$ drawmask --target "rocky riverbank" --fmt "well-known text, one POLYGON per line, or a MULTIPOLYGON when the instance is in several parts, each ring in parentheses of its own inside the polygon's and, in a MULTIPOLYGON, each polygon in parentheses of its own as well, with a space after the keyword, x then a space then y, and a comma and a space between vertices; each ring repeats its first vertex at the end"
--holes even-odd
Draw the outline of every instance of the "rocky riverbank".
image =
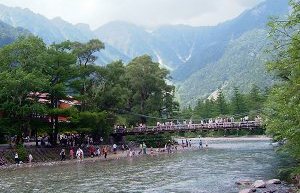
POLYGON ((240 189, 239 193, 284 193, 295 193, 297 192, 295 187, 292 185, 286 183, 278 179, 272 179, 270 180, 258 180, 254 181, 248 180, 240 180, 236 182, 236 185, 238 185, 240 189))
MULTIPOLYGON (((59 153, 56 154, 56 158, 55 159, 36 162, 29 163, 15 164, 10 163, 0 166, 0 169, 7 169, 11 168, 15 169, 19 168, 34 167, 51 166, 55 165, 72 164, 75 162, 95 162, 108 161, 113 160, 130 158, 132 159, 137 158, 143 156, 156 156, 164 154, 168 154, 168 152, 162 148, 147 148, 147 154, 139 154, 139 149, 134 150, 131 156, 129 155, 129 151, 117 151, 116 154, 109 152, 107 158, 104 158, 104 156, 87 157, 82 160, 72 159, 67 159, 63 161, 59 161, 59 153)), ((186 151, 192 151, 199 150, 199 148, 195 146, 194 147, 186 148, 182 148, 181 146, 177 146, 177 149, 172 149, 172 153, 182 153, 186 151)), ((205 151, 206 148, 201 149, 205 151)))

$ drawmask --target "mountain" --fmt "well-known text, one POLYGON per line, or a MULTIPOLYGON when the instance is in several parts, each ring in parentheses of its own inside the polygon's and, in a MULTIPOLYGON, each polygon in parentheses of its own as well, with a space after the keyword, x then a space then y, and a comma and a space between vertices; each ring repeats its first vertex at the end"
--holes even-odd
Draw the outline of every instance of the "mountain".
POLYGON ((208 98, 210 94, 218 90, 222 90, 226 97, 231 95, 234 87, 238 87, 243 92, 249 92, 252 86, 256 85, 262 88, 267 87, 273 84, 272 76, 266 72, 265 64, 269 57, 264 51, 268 48, 269 42, 267 39, 267 31, 263 29, 255 29, 245 33, 238 38, 229 42, 222 57, 216 62, 206 66, 194 73, 187 79, 177 85, 178 91, 177 90, 178 97, 186 106, 189 105, 193 106, 197 101, 197 99, 203 99, 208 98))
POLYGON ((141 55, 147 54, 152 56, 154 60, 158 61, 165 67, 171 70, 173 69, 173 59, 177 57, 174 55, 169 58, 165 57, 164 53, 165 54, 169 52, 169 47, 158 39, 150 32, 146 30, 142 27, 129 23, 121 21, 115 21, 104 25, 100 27, 94 31, 96 36, 107 44, 111 45, 115 48, 120 52, 125 54, 129 60, 141 55))
POLYGON ((198 32, 194 27, 180 25, 174 26, 164 26, 154 30, 155 31, 149 31, 142 27, 129 23, 121 21, 115 21, 104 25, 100 27, 94 31, 96 36, 103 41, 117 49, 120 52, 125 54, 131 59, 138 56, 145 54, 151 55, 153 59, 157 61, 162 65, 172 71, 180 66, 188 60, 190 56, 193 49, 193 43, 195 39, 198 32))
POLYGON ((17 38, 21 36, 25 36, 30 34, 30 32, 24 29, 19 27, 17 28, 15 28, 1 21, 0 22, 0 47, 4 46, 5 45, 9 44, 16 40, 17 38))
MULTIPOLYGON (((31 33, 40 37, 48 44, 50 44, 54 42, 58 43, 67 40, 73 41, 86 42, 96 37, 94 33, 90 28, 89 25, 80 23, 81 24, 74 25, 58 17, 50 20, 42 15, 35 13, 28 9, 24 9, 17 7, 8 7, 0 4, 0 20, 14 27, 21 27, 29 30, 31 33)), ((110 62, 116 59, 122 59, 127 61, 129 60, 127 56, 108 44, 109 43, 105 43, 106 50, 99 54, 99 58, 98 63, 103 64, 110 62)))
POLYGON ((206 33, 198 33, 199 37, 196 43, 194 53, 188 62, 184 65, 180 66, 173 74, 179 80, 184 80, 190 76, 191 74, 200 69, 208 64, 213 63, 219 60, 223 55, 230 41, 238 38, 245 33, 254 29, 265 29, 268 21, 271 16, 276 16, 286 14, 288 13, 288 0, 268 0, 251 9, 246 11, 236 18, 232 20, 207 29, 206 33))
POLYGON ((14 27, 21 27, 27 29, 32 33, 39 36, 44 39, 44 41, 48 43, 52 43, 54 41, 60 41, 64 39, 63 35, 60 32, 51 22, 51 21, 41 15, 33 13, 33 12, 28 9, 13 8, 0 5, 0 20, 14 27))
POLYGON ((247 10, 235 19, 220 24, 216 26, 206 27, 194 27, 182 25, 172 25, 160 27, 149 32, 145 28, 128 23, 119 21, 109 23, 96 29, 95 33, 97 37, 114 47, 120 52, 126 54, 130 59, 143 54, 149 54, 157 61, 167 68, 171 70, 174 81, 180 82, 185 80, 197 71, 221 59, 231 41, 237 39, 245 33, 254 29, 265 29, 268 20, 270 16, 286 14, 288 11, 288 0, 268 0, 251 9, 247 10))
POLYGON ((93 38, 98 38, 105 43, 105 49, 99 53, 97 63, 103 65, 115 60, 120 59, 127 62, 133 58, 144 54, 148 54, 156 61, 166 68, 170 70, 172 75, 174 84, 178 86, 177 94, 182 105, 193 104, 197 98, 205 98, 220 88, 229 96, 233 87, 238 85, 245 93, 252 84, 256 84, 261 87, 264 87, 272 84, 272 78, 267 76, 263 64, 268 57, 263 50, 266 48, 267 42, 266 24, 270 16, 275 16, 287 14, 289 9, 288 4, 288 0, 267 0, 251 9, 247 10, 234 19, 220 24, 216 26, 209 26, 195 27, 183 25, 169 25, 161 26, 155 29, 149 30, 143 27, 126 22, 116 21, 108 23, 92 31, 87 24, 80 24, 74 25, 65 21, 60 18, 48 19, 27 9, 13 8, 0 5, 0 20, 14 27, 21 27, 29 30, 32 34, 40 36, 49 44, 53 42, 60 42, 66 40, 85 42, 93 38))
POLYGON ((289 8, 287 0, 268 0, 250 10, 243 13, 235 19, 216 26, 210 33, 214 36, 215 44, 212 44, 212 48, 215 47, 216 51, 207 47, 206 52, 212 53, 213 57, 201 66, 196 61, 203 61, 200 56, 201 52, 197 50, 198 56, 197 55, 185 66, 181 66, 180 71, 187 73, 186 68, 191 69, 192 72, 190 76, 177 84, 178 89, 177 93, 180 100, 183 105, 191 105, 195 104, 196 100, 200 98, 205 99, 212 93, 218 90, 222 90, 226 96, 230 96, 235 86, 239 88, 244 92, 249 92, 252 85, 254 84, 262 88, 269 86, 273 83, 273 79, 266 71, 265 64, 269 56, 265 51, 267 50, 269 43, 266 24, 271 16, 278 16, 287 15, 289 8))
POLYGON ((35 13, 28 9, 23 9, 16 7, 8 7, 0 4, 0 20, 14 27, 21 27, 29 30, 32 34, 40 36, 45 42, 49 44, 55 42, 59 42, 63 41, 67 39, 75 41, 87 41, 95 36, 89 36, 92 34, 87 34, 83 33, 80 29, 65 21, 60 18, 55 18, 50 20, 43 16, 35 13))
POLYGON ((60 40, 57 41, 63 41, 67 39, 69 40, 82 42, 86 42, 93 38, 95 38, 94 34, 93 34, 88 25, 87 25, 83 27, 82 24, 80 24, 74 25, 65 21, 59 17, 53 18, 55 19, 50 20, 53 27, 59 30, 60 34, 63 38, 60 40))
POLYGON ((271 85, 273 81, 271 76, 267 75, 264 64, 268 56, 264 51, 267 47, 267 37, 266 26, 271 16, 275 16, 284 15, 288 13, 289 8, 287 0, 267 0, 251 9, 247 10, 234 19, 220 24, 216 26, 204 27, 194 27, 182 25, 168 26, 162 26, 150 32, 141 27, 122 22, 115 22, 107 24, 99 28, 95 32, 96 36, 108 43, 121 52, 132 58, 142 54, 149 54, 156 60, 169 69, 177 87, 177 95, 182 105, 194 104, 198 98, 205 98, 219 89, 223 90, 228 97, 231 94, 234 86, 238 87, 244 92, 248 92, 252 85, 254 84, 262 88, 271 85))

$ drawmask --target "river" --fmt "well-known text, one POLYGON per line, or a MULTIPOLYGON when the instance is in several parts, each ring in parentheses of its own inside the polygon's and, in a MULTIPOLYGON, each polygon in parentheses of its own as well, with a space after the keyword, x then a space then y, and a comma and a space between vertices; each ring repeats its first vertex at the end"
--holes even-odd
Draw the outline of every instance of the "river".
POLYGON ((276 171, 281 165, 283 161, 274 151, 268 140, 248 141, 219 141, 209 142, 209 148, 198 150, 181 152, 168 155, 150 156, 150 155, 131 158, 125 158, 117 160, 92 162, 83 162, 66 165, 46 166, 42 167, 5 169, 0 171, 0 192, 3 193, 25 193, 62 192, 66 193, 85 192, 182 192, 221 193, 238 192, 238 187, 234 183, 240 179, 268 179, 276 177, 276 171))

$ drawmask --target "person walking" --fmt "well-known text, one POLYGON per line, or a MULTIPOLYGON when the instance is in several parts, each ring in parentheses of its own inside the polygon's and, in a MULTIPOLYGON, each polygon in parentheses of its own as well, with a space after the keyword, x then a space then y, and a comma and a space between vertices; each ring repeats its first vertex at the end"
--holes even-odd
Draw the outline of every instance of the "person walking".
POLYGON ((140 147, 140 151, 138 153, 139 155, 142 154, 143 150, 143 144, 141 143, 139 147, 140 147))
POLYGON ((61 161, 64 161, 65 159, 66 154, 65 153, 65 149, 62 149, 60 153, 61 159, 61 161))

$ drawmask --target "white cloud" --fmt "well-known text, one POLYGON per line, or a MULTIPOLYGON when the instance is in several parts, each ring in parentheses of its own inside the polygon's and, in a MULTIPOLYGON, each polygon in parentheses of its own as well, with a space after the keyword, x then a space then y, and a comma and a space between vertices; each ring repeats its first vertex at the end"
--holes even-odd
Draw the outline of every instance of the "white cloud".
POLYGON ((10 6, 16 6, 24 8, 28 8, 49 18, 53 18, 59 16, 65 20, 75 24, 78 23, 89 23, 93 29, 105 23, 115 20, 121 20, 130 22, 141 25, 154 27, 155 26, 165 24, 184 24, 196 26, 205 25, 214 25, 221 22, 235 17, 246 9, 250 8, 262 1, 263 0, 0 0, 0 3, 10 6))

